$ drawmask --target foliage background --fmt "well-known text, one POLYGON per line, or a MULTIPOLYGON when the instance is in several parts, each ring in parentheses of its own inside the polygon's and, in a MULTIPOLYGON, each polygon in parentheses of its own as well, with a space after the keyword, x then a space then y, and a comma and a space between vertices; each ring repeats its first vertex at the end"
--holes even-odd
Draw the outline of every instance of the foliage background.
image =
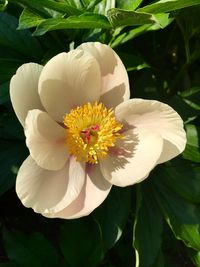
POLYGON ((146 0, 44 0, 0 0, 0 267, 132 267, 200 267, 200 153, 199 148, 200 130, 200 0, 162 0, 158 1, 146 0), (183 154, 170 162, 156 167, 147 180, 135 186, 124 188, 114 187, 105 202, 88 217, 76 220, 47 219, 22 206, 15 193, 14 187, 17 170, 28 153, 24 140, 23 131, 12 109, 9 97, 9 80, 21 64, 28 62, 36 62, 42 64, 59 52, 71 49, 86 41, 98 41, 108 44, 116 50, 128 70, 131 88, 131 96, 159 100, 169 104, 177 110, 184 120, 187 133, 187 147, 183 154))

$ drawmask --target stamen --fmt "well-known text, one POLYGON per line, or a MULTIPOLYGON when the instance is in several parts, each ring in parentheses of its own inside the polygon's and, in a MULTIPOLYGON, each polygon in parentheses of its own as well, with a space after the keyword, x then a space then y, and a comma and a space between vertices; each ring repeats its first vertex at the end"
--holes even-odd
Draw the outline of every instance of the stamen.
POLYGON ((106 156, 110 147, 114 147, 117 139, 122 137, 119 131, 122 129, 122 125, 116 120, 111 109, 109 110, 101 103, 94 102, 94 104, 88 103, 84 105, 71 110, 71 112, 64 117, 64 123, 67 128, 66 131, 66 143, 68 147, 71 154, 75 156, 77 160, 86 162, 94 164, 98 163, 99 159, 106 156))

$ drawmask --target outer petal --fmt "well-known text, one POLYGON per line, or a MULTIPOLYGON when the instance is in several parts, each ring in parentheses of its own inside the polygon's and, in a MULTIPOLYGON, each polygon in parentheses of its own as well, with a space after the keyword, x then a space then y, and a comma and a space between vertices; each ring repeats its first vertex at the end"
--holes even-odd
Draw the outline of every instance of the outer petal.
POLYGON ((99 100, 100 94, 100 82, 101 84, 99 66, 97 62, 89 53, 79 50, 74 50, 67 53, 61 53, 54 57, 45 65, 40 77, 39 82, 39 92, 41 100, 48 113, 54 117, 57 121, 62 122, 63 120, 63 116, 70 111, 70 110, 78 105, 81 105, 92 101, 99 100))
POLYGON ((176 111, 166 104, 158 101, 152 100, 134 99, 133 99, 121 104, 116 108, 115 113, 118 120, 125 122, 131 125, 145 129, 160 134, 164 140, 163 151, 159 160, 158 163, 162 163, 171 159, 175 157, 183 151, 185 147, 186 143, 186 135, 183 126, 183 122, 181 118, 176 111))
POLYGON ((39 110, 33 110, 29 111, 25 122, 25 127, 26 143, 29 149, 30 153, 32 157, 40 167, 50 170, 58 170, 63 168, 69 156, 65 142, 65 131, 63 127, 62 127, 54 121, 52 119, 47 113, 39 110))
POLYGON ((149 173, 156 165, 162 151, 163 142, 161 136, 158 134, 153 132, 145 131, 136 128, 126 131, 124 134, 124 139, 119 140, 116 147, 111 151, 110 156, 100 161, 101 170, 104 176, 109 182, 118 186, 126 186, 137 183, 141 181, 147 177, 149 173))
POLYGON ((85 169, 84 165, 76 161, 72 158, 68 161, 64 168, 58 171, 51 171, 40 168, 33 159, 29 156, 23 163, 19 170, 16 183, 16 191, 18 196, 22 202, 25 206, 33 208, 35 212, 42 213, 48 212, 49 213, 53 213, 58 212, 67 206, 76 199, 80 192, 84 184, 85 180, 85 169))
POLYGON ((19 120, 24 127, 25 120, 27 113, 29 110, 38 108, 39 109, 43 109, 38 93, 38 82, 40 74, 42 70, 43 66, 40 65, 35 63, 29 63, 23 65, 19 67, 16 73, 12 78, 10 84, 10 95, 12 104, 15 112, 19 120))
POLYGON ((57 218, 72 219, 81 217, 85 216, 89 214, 104 201, 110 191, 111 187, 110 183, 104 179, 99 168, 99 166, 92 166, 92 168, 87 175, 86 181, 84 186, 79 196, 73 203, 61 211, 57 213, 53 214, 44 213, 43 215, 50 218, 57 218))
POLYGON ((108 107, 114 107, 126 100, 130 98, 129 82, 127 72, 121 60, 111 47, 101 43, 97 42, 91 42, 87 43, 84 43, 77 48, 88 52, 94 57, 96 58, 100 66, 102 79, 102 83, 101 96, 100 101, 104 103, 108 107))

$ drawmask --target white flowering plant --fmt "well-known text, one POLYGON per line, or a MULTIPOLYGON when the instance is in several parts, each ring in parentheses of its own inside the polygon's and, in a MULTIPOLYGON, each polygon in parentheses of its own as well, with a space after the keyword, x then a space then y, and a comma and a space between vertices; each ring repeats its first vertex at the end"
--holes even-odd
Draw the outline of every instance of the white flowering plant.
POLYGON ((200 108, 200 70, 198 65, 200 44, 199 29, 199 17, 200 5, 199 0, 134 1, 78 0, 32 0, 0 0, 0 7, 0 124, 1 170, 0 174, 1 238, 0 266, 95 267, 129 267, 200 266, 200 157, 199 146, 200 126, 199 122, 200 108))

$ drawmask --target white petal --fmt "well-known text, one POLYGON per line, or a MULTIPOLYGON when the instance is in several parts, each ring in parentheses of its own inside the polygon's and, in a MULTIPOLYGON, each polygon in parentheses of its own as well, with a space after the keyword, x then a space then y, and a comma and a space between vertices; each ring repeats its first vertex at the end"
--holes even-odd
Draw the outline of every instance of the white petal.
POLYGON ((100 66, 101 73, 102 79, 102 83, 101 96, 100 101, 104 103, 108 108, 114 107, 126 100, 130 98, 129 82, 127 72, 119 56, 115 53, 113 49, 107 45, 96 42, 87 42, 89 43, 84 43, 76 49, 81 49, 90 53, 94 57, 95 57, 98 62, 100 66))
POLYGON ((32 157, 40 167, 50 170, 58 170, 63 168, 69 156, 65 142, 65 129, 58 124, 54 121, 52 119, 47 113, 39 110, 33 110, 29 111, 25 122, 25 127, 26 143, 29 149, 30 153, 32 157))
POLYGON ((48 212, 49 214, 58 212, 63 209, 76 199, 83 187, 85 180, 85 168, 84 164, 77 162, 73 158, 69 160, 64 167, 64 168, 58 171, 51 171, 40 168, 33 159, 29 156, 23 163, 19 170, 17 177, 16 186, 16 191, 18 196, 24 205, 24 206, 33 208, 35 212, 39 213, 43 213, 48 212))
POLYGON ((26 116, 28 111, 32 109, 43 109, 38 93, 38 82, 40 74, 42 70, 43 66, 40 65, 35 63, 29 63, 23 65, 19 67, 16 73, 12 78, 10 84, 10 96, 13 107, 16 114, 19 120, 24 127, 24 125, 26 116))
POLYGON ((152 100, 134 99, 133 99, 121 104, 116 108, 115 113, 118 120, 129 124, 135 126, 160 134, 164 140, 164 144, 162 153, 158 163, 162 163, 171 159, 175 157, 183 151, 185 147, 186 143, 186 135, 183 126, 183 122, 181 118, 175 110, 168 105, 158 101, 152 100))
POLYGON ((72 219, 82 217, 88 215, 104 201, 110 191, 111 187, 111 184, 107 181, 103 177, 99 168, 99 166, 92 166, 92 168, 87 175, 86 181, 84 186, 78 198, 70 205, 64 209, 62 211, 55 214, 50 214, 46 213, 42 215, 52 218, 57 218, 72 219))
POLYGON ((141 181, 147 177, 149 173, 156 165, 162 151, 163 141, 159 134, 153 132, 145 131, 135 128, 125 132, 124 135, 125 138, 118 141, 116 147, 112 149, 110 155, 104 159, 100 161, 101 170, 105 178, 111 183, 118 186, 126 186, 137 183, 141 181))
POLYGON ((39 92, 41 100, 44 106, 50 115, 57 121, 62 122, 63 120, 63 116, 76 106, 84 104, 88 102, 98 101, 100 96, 100 82, 101 84, 99 66, 97 62, 89 53, 79 50, 74 50, 67 53, 63 53, 59 54, 51 59, 44 67, 39 80, 39 92))

